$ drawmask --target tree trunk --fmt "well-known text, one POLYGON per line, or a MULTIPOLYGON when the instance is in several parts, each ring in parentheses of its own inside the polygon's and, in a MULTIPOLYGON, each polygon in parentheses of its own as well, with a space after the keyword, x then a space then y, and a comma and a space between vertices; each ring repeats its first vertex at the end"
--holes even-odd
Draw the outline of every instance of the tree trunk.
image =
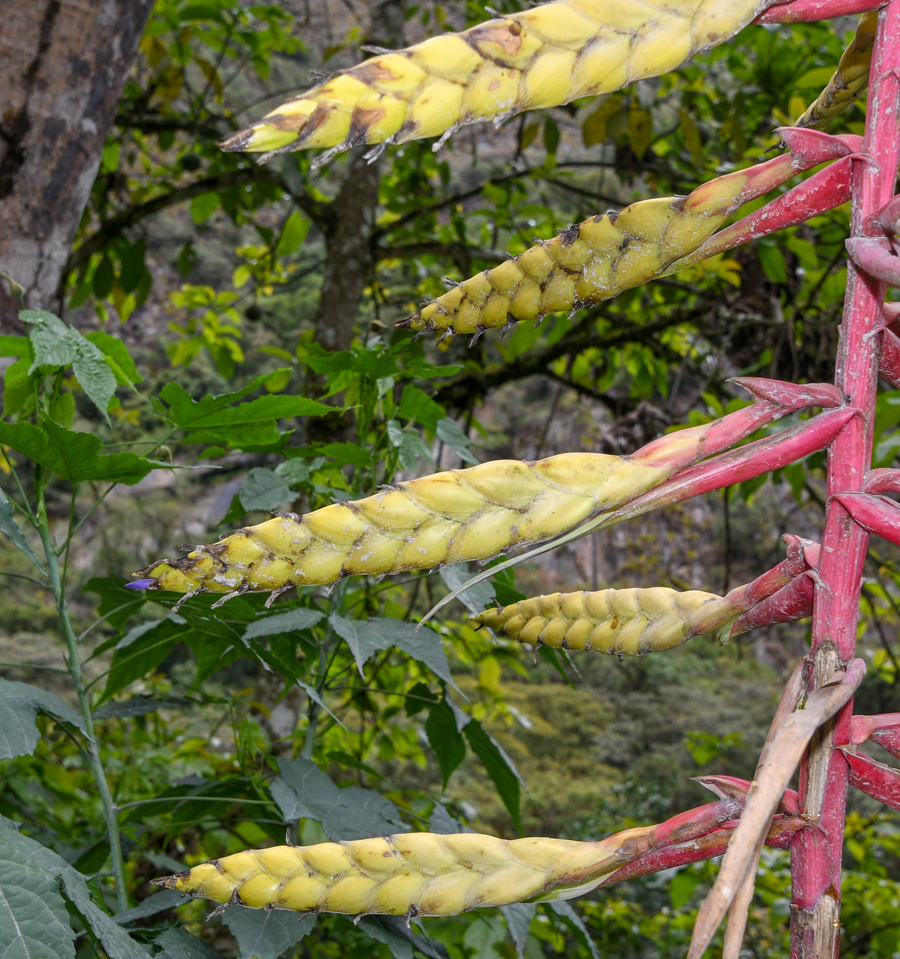
MULTIPOLYGON (((152 6, 152 0, 91 0, 85 4, 67 0, 30 0, 4 5, 5 24, 0 34, 0 84, 5 100, 0 123, 0 269, 25 289, 26 306, 52 307, 67 257, 97 172, 107 134, 113 122, 123 86, 152 6)), ((0 286, 0 331, 17 327, 18 300, 3 282, 0 286)))

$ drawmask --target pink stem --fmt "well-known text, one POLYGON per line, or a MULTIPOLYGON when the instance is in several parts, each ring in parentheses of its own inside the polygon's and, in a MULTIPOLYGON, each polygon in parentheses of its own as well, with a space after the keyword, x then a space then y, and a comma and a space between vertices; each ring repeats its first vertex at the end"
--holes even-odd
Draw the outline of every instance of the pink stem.
MULTIPOLYGON (((870 465, 878 367, 879 339, 871 333, 881 325, 884 284, 865 275, 851 262, 837 358, 836 385, 847 395, 849 404, 864 413, 850 421, 833 442, 828 455, 827 506, 816 587, 811 653, 823 676, 831 648, 844 664, 854 656, 861 581, 869 534, 850 518, 838 495, 860 491, 870 465)), ((791 942, 793 959, 833 959, 838 955, 841 866, 849 766, 841 754, 830 746, 848 743, 852 700, 823 732, 802 763, 800 785, 803 813, 817 821, 820 828, 801 831, 791 846, 793 896, 791 942)), ((875 163, 857 163, 853 169, 851 237, 865 237, 864 223, 893 197, 900 145, 898 69, 900 65, 900 3, 892 2, 880 13, 872 63, 863 151, 875 163)), ((833 15, 836 5, 830 2, 819 7, 833 15)))
POLYGON ((887 0, 794 0, 772 6, 758 16, 753 22, 757 24, 809 22, 857 14, 881 8, 887 0))
POLYGON ((900 809, 900 771, 887 766, 865 756, 845 748, 842 753, 849 767, 849 784, 875 799, 896 809, 900 809))
POLYGON ((874 237, 854 237, 845 241, 846 248, 851 259, 860 270, 892 287, 900 286, 900 258, 893 254, 889 239, 874 237))
POLYGON ((900 507, 890 499, 865 493, 847 493, 837 495, 834 499, 844 507, 856 524, 869 533, 877 535, 900 546, 900 507))
POLYGON ((900 492, 900 470, 888 468, 880 468, 867 471, 863 487, 864 493, 877 494, 891 492, 900 492))

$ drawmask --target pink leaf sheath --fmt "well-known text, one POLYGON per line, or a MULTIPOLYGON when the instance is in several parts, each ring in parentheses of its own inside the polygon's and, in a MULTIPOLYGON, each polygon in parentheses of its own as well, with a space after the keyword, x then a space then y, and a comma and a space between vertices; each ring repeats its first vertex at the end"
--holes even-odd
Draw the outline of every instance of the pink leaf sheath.
POLYGON ((900 506, 885 497, 864 493, 844 493, 833 497, 850 515, 855 522, 863 529, 900 546, 900 506))
POLYGON ((900 772, 866 756, 857 753, 852 748, 844 747, 842 752, 849 766, 849 783, 867 795, 895 809, 900 809, 900 772))
POLYGON ((792 0, 792 2, 780 3, 770 7, 756 18, 753 23, 760 24, 804 22, 810 22, 842 16, 850 16, 878 9, 884 6, 885 0, 792 0))
POLYGON ((897 758, 900 758, 900 713, 891 713, 869 716, 853 716, 850 723, 850 744, 857 745, 869 740, 876 742, 897 758))
POLYGON ((891 240, 875 237, 853 237, 844 242, 850 258, 859 269, 873 278, 881 281, 892 287, 900 286, 900 257, 894 254, 891 240))

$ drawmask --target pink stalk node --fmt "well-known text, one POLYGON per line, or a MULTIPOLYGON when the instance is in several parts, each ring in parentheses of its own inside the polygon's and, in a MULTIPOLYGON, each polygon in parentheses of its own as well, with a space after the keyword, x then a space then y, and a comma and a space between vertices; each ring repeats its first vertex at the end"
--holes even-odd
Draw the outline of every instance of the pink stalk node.
POLYGON ((811 22, 843 16, 850 16, 878 9, 885 5, 886 0, 792 0, 792 2, 779 3, 770 7, 758 16, 752 23, 765 24, 803 22, 811 22))
POLYGON ((845 244, 848 254, 858 268, 872 277, 894 287, 900 286, 900 258, 893 254, 890 241, 881 238, 869 237, 853 237, 846 240, 845 244))
POLYGON ((868 471, 864 479, 863 492, 871 494, 890 493, 900 493, 900 470, 889 468, 879 468, 868 471))
POLYGON ((879 374, 893 386, 900 389, 900 339, 891 329, 884 329, 882 333, 881 352, 879 359, 879 374))
POLYGON ((757 377, 745 377, 731 380, 750 393, 754 400, 752 404, 709 423, 667 434, 652 441, 631 455, 631 460, 655 467, 663 467, 675 471, 691 465, 699 459, 717 454, 734 446, 763 426, 793 412, 810 407, 838 407, 843 404, 844 396, 831 384, 806 384, 800 385, 757 377))
POLYGON ((900 809, 900 772, 861 754, 856 753, 852 748, 842 747, 842 752, 849 766, 849 784, 873 798, 896 809, 900 809))
POLYGON ((813 607, 814 584, 810 576, 802 573, 773 595, 765 599, 738 618, 724 636, 720 636, 720 643, 742 634, 766 626, 797 621, 812 615, 813 607))
POLYGON ((857 524, 868 532, 879 536, 895 544, 900 546, 900 506, 885 497, 872 495, 868 493, 842 493, 833 497, 850 515, 857 524))
POLYGON ((845 203, 850 199, 850 182, 852 170, 852 158, 848 156, 836 162, 737 222, 717 232, 693 252, 672 264, 667 271, 673 273, 693 264, 761 237, 795 226, 845 203))
POLYGON ((797 426, 723 454, 680 472, 658 487, 636 498, 632 502, 605 516, 598 526, 602 528, 643 513, 753 478, 801 459, 828 446, 840 432, 859 412, 854 409, 845 407, 826 411, 797 426))
MULTIPOLYGON (((723 799, 731 797, 743 803, 751 786, 750 781, 726 775, 710 775, 708 776, 693 777, 693 781, 697 782, 723 799)), ((790 815, 797 814, 799 807, 799 796, 796 790, 786 789, 779 805, 779 811, 790 815)))
MULTIPOLYGON (((693 840, 653 850, 631 861, 605 878, 598 886, 601 887, 679 866, 717 857, 725 854, 729 842, 740 820, 735 819, 723 824, 706 834, 693 840)), ((765 845, 775 848, 786 849, 800 831, 808 827, 809 823, 797 816, 787 816, 775 815, 765 839, 765 845)))
POLYGON ((867 222, 868 226, 870 222, 874 221, 886 235, 894 235, 900 232, 900 195, 894 197, 886 204, 872 217, 867 222))
POLYGON ((852 716, 850 723, 850 744, 858 745, 870 739, 880 745, 893 755, 900 758, 900 713, 891 713, 871 716, 852 716))
POLYGON ((775 128, 793 156, 811 166, 853 154, 859 154, 862 148, 862 137, 852 134, 835 135, 805 127, 788 127, 775 128))

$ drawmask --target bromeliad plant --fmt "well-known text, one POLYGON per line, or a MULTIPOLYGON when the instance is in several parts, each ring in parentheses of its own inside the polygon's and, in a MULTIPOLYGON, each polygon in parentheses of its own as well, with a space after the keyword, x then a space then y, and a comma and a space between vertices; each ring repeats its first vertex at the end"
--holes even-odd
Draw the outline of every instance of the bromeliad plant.
POLYGON ((863 12, 858 32, 828 87, 793 128, 781 130, 783 155, 703 184, 686 197, 649 200, 583 222, 451 290, 400 324, 420 332, 479 334, 592 303, 852 201, 847 291, 834 386, 742 379, 754 403, 711 424, 670 434, 625 457, 573 452, 534 462, 500 461, 399 483, 364 499, 334 504, 302 516, 287 513, 143 570, 134 588, 222 594, 220 603, 244 593, 336 582, 347 575, 380 575, 499 556, 515 546, 543 543, 525 557, 634 516, 755 477, 825 449, 828 465, 826 521, 819 544, 787 535, 788 559, 726 597, 658 588, 556 594, 481 613, 478 622, 527 644, 632 655, 671 648, 700 633, 717 632, 721 639, 761 626, 813 616, 812 647, 785 690, 753 783, 716 776, 703 780, 720 798, 654 827, 631 829, 594 844, 539 838, 504 841, 487 836, 415 834, 239 853, 157 881, 164 886, 231 905, 392 916, 452 915, 474 907, 572 898, 600 885, 723 854, 720 875, 700 911, 689 956, 702 955, 727 912, 725 954, 738 955, 762 845, 790 848, 793 896, 791 938, 793 956, 833 957, 839 950, 841 862, 848 785, 900 809, 900 774, 855 750, 867 738, 897 752, 898 715, 853 716, 852 697, 866 670, 854 653, 861 575, 871 533, 900 544, 900 508, 886 495, 900 491, 900 470, 869 470, 878 375, 900 387, 900 331, 896 308, 884 302, 887 286, 900 286, 900 200, 894 197, 900 138, 900 1, 842 0, 683 0, 674 4, 605 0, 561 0, 396 52, 385 51, 290 101, 223 146, 270 154, 300 148, 325 148, 319 163, 341 150, 372 143, 374 152, 415 137, 448 136, 459 126, 618 89, 627 83, 669 71, 695 52, 722 42, 753 21, 779 24, 863 12), (870 76, 865 136, 833 136, 817 131, 851 101, 870 76), (730 226, 724 224, 744 204, 825 163, 821 170, 730 226), (756 429, 794 411, 822 410, 788 429, 739 447, 756 429), (786 789, 799 764, 800 791, 786 789))

